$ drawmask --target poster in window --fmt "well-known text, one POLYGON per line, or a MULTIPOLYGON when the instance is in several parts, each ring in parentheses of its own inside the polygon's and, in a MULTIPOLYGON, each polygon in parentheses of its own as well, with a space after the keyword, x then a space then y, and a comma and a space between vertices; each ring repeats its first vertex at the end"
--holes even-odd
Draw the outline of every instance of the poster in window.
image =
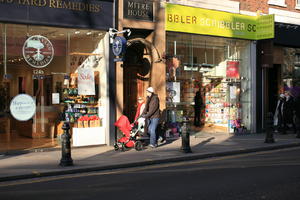
POLYGON ((179 103, 180 101, 180 82, 167 82, 167 92, 170 102, 179 103))
POLYGON ((226 76, 228 78, 238 78, 240 77, 239 72, 239 61, 227 61, 226 76))
POLYGON ((58 93, 52 93, 52 104, 59 104, 60 102, 60 94, 58 93))
POLYGON ((95 95, 95 84, 94 73, 93 69, 89 68, 79 68, 78 71, 78 94, 81 95, 95 95))

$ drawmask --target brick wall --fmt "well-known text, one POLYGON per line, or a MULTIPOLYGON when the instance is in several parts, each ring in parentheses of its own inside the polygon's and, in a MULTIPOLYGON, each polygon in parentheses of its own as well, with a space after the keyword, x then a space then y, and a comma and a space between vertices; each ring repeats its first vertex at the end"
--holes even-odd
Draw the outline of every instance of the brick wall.
POLYGON ((240 2, 240 10, 244 10, 248 11, 255 12, 258 10, 262 11, 262 13, 268 14, 268 8, 274 8, 283 10, 287 11, 291 11, 300 13, 300 9, 295 9, 296 4, 296 0, 285 0, 285 4, 288 6, 286 7, 277 6, 273 5, 269 5, 268 2, 270 0, 231 0, 234 1, 240 2))

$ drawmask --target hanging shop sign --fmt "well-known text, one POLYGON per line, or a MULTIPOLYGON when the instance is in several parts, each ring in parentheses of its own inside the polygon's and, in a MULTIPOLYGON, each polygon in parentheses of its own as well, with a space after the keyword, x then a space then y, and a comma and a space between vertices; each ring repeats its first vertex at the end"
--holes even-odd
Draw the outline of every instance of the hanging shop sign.
POLYGON ((95 95, 95 84, 94 73, 93 69, 89 68, 79 68, 78 71, 78 94, 81 95, 95 95))
POLYGON ((127 41, 124 37, 118 36, 116 36, 113 41, 112 46, 112 48, 113 54, 117 57, 115 58, 114 59, 115 62, 123 61, 123 56, 126 50, 127 41))
POLYGON ((11 114, 16 120, 21 121, 26 121, 32 118, 34 115, 36 111, 36 107, 35 100, 30 96, 26 94, 19 94, 13 98, 10 104, 10 112, 11 114))
POLYGON ((185 6, 166 3, 166 30, 171 31, 191 33, 207 35, 220 36, 226 37, 247 39, 254 40, 267 39, 274 38, 274 15, 252 16, 231 13, 225 12, 185 6))
POLYGON ((123 54, 124 53, 126 49, 126 45, 127 41, 125 38, 120 36, 116 36, 113 41, 112 45, 112 49, 113 53, 115 56, 119 56, 123 54))
POLYGON ((124 0, 123 3, 124 4, 123 8, 124 18, 139 20, 152 21, 153 21, 154 17, 153 12, 153 1, 137 0, 124 0))
POLYGON ((31 66, 37 68, 42 68, 47 66, 52 61, 54 54, 54 49, 52 43, 46 37, 39 35, 36 35, 29 37, 25 42, 23 46, 23 56, 26 62, 31 66))
POLYGON ((5 22, 14 23, 21 23, 43 25, 48 25, 68 27, 75 28, 73 27, 81 28, 102 29, 106 29, 113 26, 113 6, 114 0, 67 0, 0 0, 0 21, 5 22))

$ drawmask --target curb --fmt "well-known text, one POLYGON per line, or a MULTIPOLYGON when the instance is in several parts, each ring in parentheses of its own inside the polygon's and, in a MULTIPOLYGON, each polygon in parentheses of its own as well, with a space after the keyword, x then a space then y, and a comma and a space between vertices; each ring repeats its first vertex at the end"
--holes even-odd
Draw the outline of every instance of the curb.
POLYGON ((186 154, 183 156, 181 156, 170 158, 153 160, 130 163, 119 164, 115 165, 110 165, 98 167, 93 167, 73 169, 67 169, 59 171, 54 171, 37 173, 33 173, 13 176, 4 177, 0 177, 0 182, 20 180, 23 179, 27 179, 44 177, 62 175, 81 173, 100 171, 108 170, 123 169, 123 168, 140 167, 149 165, 162 164, 176 162, 188 161, 193 160, 210 158, 215 157, 219 157, 233 155, 252 153, 255 152, 268 151, 287 148, 298 147, 300 146, 300 142, 295 143, 279 145, 254 148, 246 149, 242 149, 230 151, 210 153, 206 154, 186 154))

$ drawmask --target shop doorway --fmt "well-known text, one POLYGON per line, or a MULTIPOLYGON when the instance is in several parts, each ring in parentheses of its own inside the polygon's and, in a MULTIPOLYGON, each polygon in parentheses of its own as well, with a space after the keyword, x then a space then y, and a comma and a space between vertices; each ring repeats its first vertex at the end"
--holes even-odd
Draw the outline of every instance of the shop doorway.
POLYGON ((136 43, 131 45, 128 49, 125 57, 125 61, 123 65, 124 69, 124 108, 124 114, 128 117, 131 122, 132 120, 133 122, 137 107, 137 101, 138 97, 142 97, 145 101, 146 99, 145 91, 149 81, 150 63, 147 58, 144 58, 144 50, 145 46, 141 43, 136 43))
POLYGON ((131 37, 128 41, 125 55, 125 59, 123 63, 123 81, 124 79, 123 87, 124 93, 123 97, 124 105, 124 114, 128 117, 131 122, 133 121, 136 113, 137 107, 137 101, 138 97, 142 97, 146 101, 146 89, 149 85, 149 81, 152 59, 151 60, 152 48, 152 43, 143 38, 149 37, 152 31, 136 29, 131 29, 132 33, 131 37))

